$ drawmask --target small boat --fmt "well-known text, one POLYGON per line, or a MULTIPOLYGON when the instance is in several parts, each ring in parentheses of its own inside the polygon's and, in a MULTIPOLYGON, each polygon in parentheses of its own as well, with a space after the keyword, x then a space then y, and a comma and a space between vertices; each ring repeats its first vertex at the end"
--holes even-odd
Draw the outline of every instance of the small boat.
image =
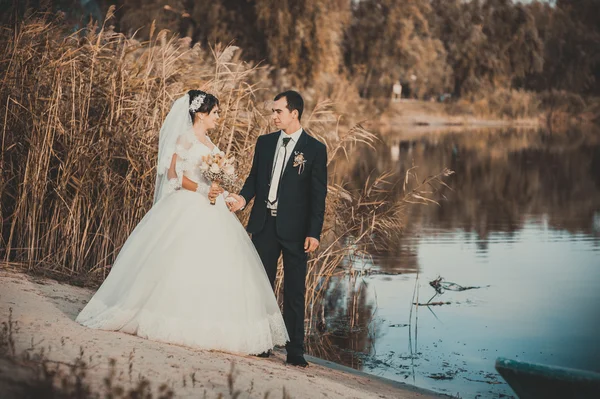
POLYGON ((600 399, 600 374, 594 372, 518 361, 498 357, 495 364, 496 369, 517 395, 521 399, 532 399, 536 398, 553 399, 600 399))

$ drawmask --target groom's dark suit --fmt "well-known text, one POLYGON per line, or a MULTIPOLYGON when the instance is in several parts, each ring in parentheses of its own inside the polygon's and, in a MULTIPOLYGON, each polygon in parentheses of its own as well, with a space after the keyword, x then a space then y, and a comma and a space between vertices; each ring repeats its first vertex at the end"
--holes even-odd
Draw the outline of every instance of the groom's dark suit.
POLYGON ((286 346, 288 355, 302 355, 304 351, 304 307, 307 255, 304 251, 304 244, 306 237, 320 238, 324 217, 327 188, 327 153, 325 145, 303 131, 300 136, 286 164, 279 184, 276 215, 267 206, 267 202, 278 143, 281 131, 258 137, 251 170, 240 193, 248 204, 253 197, 255 200, 247 227, 247 231, 252 234, 252 240, 260 256, 272 286, 274 286, 279 255, 283 253, 284 277, 284 304, 283 315, 291 341, 286 346), (306 161, 302 169, 298 166, 294 167, 294 158, 300 154, 306 161))

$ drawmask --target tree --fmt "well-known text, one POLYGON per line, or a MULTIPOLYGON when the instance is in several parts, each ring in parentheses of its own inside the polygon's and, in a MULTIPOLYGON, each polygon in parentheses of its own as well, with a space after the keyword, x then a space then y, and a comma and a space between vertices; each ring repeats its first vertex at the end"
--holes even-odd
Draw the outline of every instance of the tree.
POLYGON ((447 55, 447 61, 452 69, 453 94, 458 97, 464 92, 474 91, 482 86, 481 77, 478 73, 481 55, 487 38, 483 32, 482 27, 479 2, 466 3, 460 0, 432 0, 432 6, 435 11, 433 18, 433 25, 436 30, 436 34, 443 42, 447 55))
POLYGON ((543 72, 531 75, 527 87, 539 90, 558 89, 584 94, 600 95, 600 27, 598 23, 600 19, 600 0, 559 0, 555 7, 535 3, 530 6, 531 11, 535 18, 539 33, 544 41, 545 53, 544 51, 545 64, 543 72))
POLYGON ((194 42, 199 42, 206 46, 213 45, 217 43, 227 44, 232 43, 243 49, 245 56, 249 59, 259 61, 265 59, 267 55, 267 49, 265 37, 262 30, 258 29, 255 3, 251 1, 226 0, 200 1, 186 0, 186 8, 189 12, 190 25, 187 36, 191 36, 194 42))
POLYGON ((345 48, 345 62, 351 73, 364 75, 362 86, 363 95, 374 94, 383 90, 388 91, 394 81, 399 80, 411 83, 410 75, 417 76, 417 84, 410 88, 419 96, 443 91, 448 84, 449 70, 446 64, 446 52, 441 42, 430 33, 429 18, 432 11, 428 0, 365 0, 353 3, 352 20, 346 33, 345 48))
POLYGON ((527 74, 542 71, 543 65, 543 42, 539 37, 533 16, 526 6, 518 3, 514 4, 509 0, 486 0, 482 6, 483 21, 483 32, 487 39, 485 43, 482 60, 485 66, 487 60, 493 59, 493 62, 487 65, 487 73, 489 81, 496 86, 503 85, 510 87, 515 79, 522 78, 527 74))
POLYGON ((432 4, 435 11, 435 25, 448 54, 448 61, 452 67, 454 79, 454 94, 458 96, 471 92, 476 92, 486 88, 511 87, 527 74, 542 70, 543 62, 543 42, 539 37, 534 18, 529 9, 521 4, 515 4, 508 0, 486 0, 482 3, 477 0, 466 2, 458 0, 433 0, 432 4))
POLYGON ((268 63, 282 68, 286 68, 297 84, 309 84, 319 78, 323 74, 338 74, 342 63, 341 43, 343 36, 343 27, 348 19, 349 11, 349 1, 340 0, 256 0, 256 6, 257 24, 259 29, 264 32, 265 38, 267 58, 268 63))
POLYGON ((136 38, 144 40, 148 38, 153 25, 158 31, 166 29, 176 34, 182 34, 181 30, 182 26, 185 22, 182 17, 184 8, 184 0, 117 0, 117 18, 119 30, 129 35, 136 35, 136 38))

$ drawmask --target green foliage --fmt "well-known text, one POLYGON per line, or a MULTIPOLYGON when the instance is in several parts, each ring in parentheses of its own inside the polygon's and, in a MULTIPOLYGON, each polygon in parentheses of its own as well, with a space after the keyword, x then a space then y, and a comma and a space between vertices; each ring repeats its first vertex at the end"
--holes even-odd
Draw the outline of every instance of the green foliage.
POLYGON ((559 89, 581 94, 600 95, 600 2, 596 0, 559 0, 555 7, 539 3, 531 4, 530 9, 535 17, 537 29, 544 41, 544 70, 540 73, 529 76, 525 86, 531 89, 540 90, 559 89))
POLYGON ((413 74, 417 81, 412 83, 412 90, 418 98, 427 94, 443 92, 449 84, 450 71, 446 63, 446 52, 440 40, 433 36, 429 21, 432 11, 428 1, 422 0, 366 0, 354 3, 351 23, 347 31, 345 46, 346 65, 352 73, 365 75, 362 81, 362 95, 382 94, 382 91, 389 92, 391 85, 398 80, 404 83, 410 82, 413 74))
POLYGON ((491 93, 498 89, 561 90, 586 95, 600 95, 600 2, 596 0, 559 0, 555 2, 537 1, 525 3, 508 0, 259 0, 91 0, 84 2, 76 0, 54 0, 50 1, 13 2, 14 10, 3 14, 0 20, 14 22, 27 14, 27 6, 36 9, 48 3, 52 12, 63 11, 65 23, 79 29, 92 18, 103 17, 111 4, 116 6, 115 30, 140 40, 150 39, 152 31, 168 30, 173 34, 191 38, 191 44, 200 43, 205 48, 234 44, 244 50, 240 55, 248 61, 264 62, 272 66, 272 77, 278 87, 315 88, 328 90, 328 86, 353 82, 365 97, 389 97, 393 83, 399 79, 405 88, 404 93, 416 98, 436 97, 444 92, 452 92, 454 98, 472 94, 491 93))
POLYGON ((303 86, 314 82, 324 74, 338 74, 342 65, 342 47, 343 27, 349 12, 349 3, 341 0, 311 0, 289 1, 258 0, 254 2, 230 0, 200 1, 135 0, 131 1, 119 0, 117 16, 120 31, 130 34, 141 28, 138 34, 143 38, 148 37, 151 25, 155 23, 158 29, 167 29, 182 36, 188 36, 205 46, 221 43, 226 44, 232 43, 244 49, 248 59, 256 61, 265 61, 280 68, 285 68, 294 85, 303 86))
POLYGON ((498 88, 510 88, 514 79, 522 78, 528 73, 541 71, 543 64, 543 44, 538 35, 533 16, 526 6, 515 4, 507 0, 487 0, 482 3, 478 1, 465 2, 458 0, 433 0, 432 4, 436 12, 435 25, 448 54, 448 60, 454 72, 453 92, 456 96, 498 88))
POLYGON ((257 22, 259 29, 264 32, 267 52, 267 59, 270 64, 286 69, 294 78, 292 83, 296 85, 315 82, 323 74, 338 74, 342 63, 342 45, 343 27, 348 17, 349 9, 349 3, 341 0, 283 0, 256 0, 257 22))

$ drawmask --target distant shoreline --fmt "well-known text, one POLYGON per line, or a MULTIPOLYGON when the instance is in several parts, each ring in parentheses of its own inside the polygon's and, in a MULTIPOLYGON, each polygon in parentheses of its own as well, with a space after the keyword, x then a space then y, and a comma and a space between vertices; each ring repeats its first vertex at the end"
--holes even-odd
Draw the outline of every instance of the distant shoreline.
POLYGON ((518 127, 519 128, 541 128, 545 123, 541 116, 536 117, 509 119, 489 118, 479 116, 467 115, 451 115, 446 112, 445 104, 435 103, 413 100, 406 100, 395 103, 391 103, 389 108, 384 111, 376 123, 379 129, 385 131, 397 129, 404 130, 408 129, 416 131, 425 132, 443 130, 463 130, 466 128, 473 129, 518 127))

